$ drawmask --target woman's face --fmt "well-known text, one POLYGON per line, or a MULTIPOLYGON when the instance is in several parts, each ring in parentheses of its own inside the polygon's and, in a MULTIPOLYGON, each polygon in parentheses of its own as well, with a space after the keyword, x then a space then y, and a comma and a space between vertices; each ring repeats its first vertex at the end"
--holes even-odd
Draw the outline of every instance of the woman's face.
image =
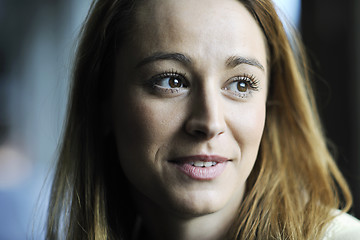
POLYGON ((127 39, 120 50, 113 93, 113 126, 121 165, 125 174, 138 193, 146 199, 159 207, 184 215, 199 215, 220 211, 233 203, 240 204, 246 181, 256 160, 265 120, 268 68, 266 58, 266 44, 261 30, 251 15, 242 4, 234 0, 165 0, 144 1, 138 8, 131 38, 127 39))

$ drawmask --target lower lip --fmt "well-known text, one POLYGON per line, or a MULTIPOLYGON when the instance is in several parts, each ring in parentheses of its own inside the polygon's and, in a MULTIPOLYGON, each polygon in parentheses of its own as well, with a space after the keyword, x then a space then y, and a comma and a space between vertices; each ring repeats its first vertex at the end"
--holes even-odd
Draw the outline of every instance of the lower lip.
POLYGON ((197 180, 212 180, 220 176, 225 169, 227 162, 222 162, 210 167, 196 167, 188 163, 176 164, 177 168, 191 178, 197 180))

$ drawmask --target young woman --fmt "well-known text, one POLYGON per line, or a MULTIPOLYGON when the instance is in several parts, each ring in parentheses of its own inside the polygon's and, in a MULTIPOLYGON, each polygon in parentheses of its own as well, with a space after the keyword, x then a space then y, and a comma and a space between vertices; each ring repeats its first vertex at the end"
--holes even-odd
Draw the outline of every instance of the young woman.
POLYGON ((307 67, 303 52, 294 38, 291 46, 270 0, 146 0, 99 0, 94 2, 85 23, 77 54, 66 126, 53 184, 47 227, 47 239, 331 239, 335 237, 358 236, 360 223, 345 212, 351 207, 351 195, 345 182, 328 151, 320 125, 307 73, 307 67))

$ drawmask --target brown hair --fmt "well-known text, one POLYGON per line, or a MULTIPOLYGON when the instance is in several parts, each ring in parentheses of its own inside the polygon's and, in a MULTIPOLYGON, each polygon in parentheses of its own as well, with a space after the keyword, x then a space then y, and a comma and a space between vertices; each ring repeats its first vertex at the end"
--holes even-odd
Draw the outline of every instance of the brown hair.
MULTIPOLYGON (((268 57, 270 65, 270 84, 265 128, 257 161, 247 181, 247 189, 237 218, 228 234, 228 239, 320 239, 326 226, 333 217, 331 211, 344 203, 344 211, 349 209, 351 204, 351 194, 328 149, 321 127, 307 71, 308 69, 304 52, 300 42, 296 36, 290 42, 270 0, 240 0, 253 15, 265 34, 269 52, 268 57)), ((112 83, 116 53, 124 38, 130 34, 132 18, 138 1, 132 0, 98 0, 93 2, 81 32, 81 37, 76 56, 65 130, 53 182, 47 224, 47 239, 128 239, 131 234, 135 214, 129 196, 128 184, 119 165, 113 138, 103 131, 103 114, 107 109, 105 105, 112 83)))
POLYGON ((265 127, 258 159, 252 172, 248 179, 247 184, 248 189, 239 214, 238 222, 234 224, 234 233, 241 239, 320 239, 326 226, 333 217, 332 210, 341 207, 340 194, 343 198, 344 210, 348 210, 352 202, 350 191, 343 177, 339 171, 327 147, 319 119, 314 98, 309 79, 308 66, 304 49, 295 32, 290 42, 271 2, 264 0, 244 0, 243 3, 254 16, 262 28, 268 43, 270 55, 270 86, 265 127))

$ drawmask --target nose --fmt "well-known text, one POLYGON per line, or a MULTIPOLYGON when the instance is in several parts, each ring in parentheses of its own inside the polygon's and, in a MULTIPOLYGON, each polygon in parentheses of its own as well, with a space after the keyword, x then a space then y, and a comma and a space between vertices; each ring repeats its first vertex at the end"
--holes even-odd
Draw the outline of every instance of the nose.
POLYGON ((192 97, 189 104, 190 114, 185 124, 185 128, 187 133, 194 137, 200 139, 209 140, 225 132, 226 125, 221 101, 221 97, 216 94, 216 92, 211 93, 211 91, 204 91, 192 97))

